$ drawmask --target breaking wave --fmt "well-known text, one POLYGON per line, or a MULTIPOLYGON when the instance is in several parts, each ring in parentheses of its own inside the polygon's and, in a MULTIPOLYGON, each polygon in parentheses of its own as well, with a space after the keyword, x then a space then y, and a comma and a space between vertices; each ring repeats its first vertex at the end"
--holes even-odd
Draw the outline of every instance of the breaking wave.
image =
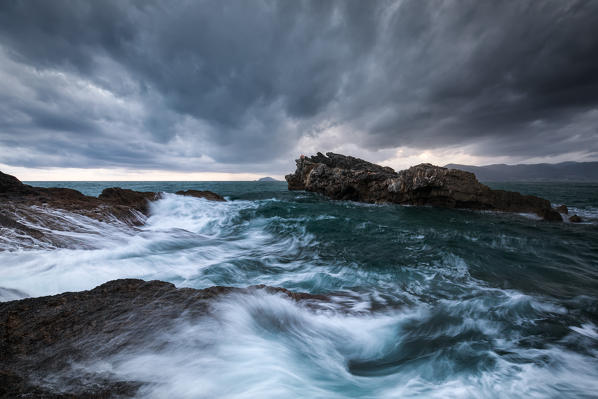
POLYGON ((309 307, 273 293, 233 294, 212 303, 211 314, 193 322, 182 317, 174 330, 160 331, 136 347, 110 357, 73 365, 73 373, 82 369, 109 376, 144 382, 138 396, 161 398, 243 397, 380 398, 400 397, 465 398, 591 397, 598 389, 598 253, 595 226, 557 225, 513 216, 412 207, 372 206, 330 201, 302 192, 291 198, 246 199, 218 202, 167 194, 153 204, 143 227, 133 228, 112 221, 100 222, 81 216, 55 211, 47 216, 53 223, 26 221, 30 227, 51 229, 52 224, 69 223, 72 232, 55 231, 69 241, 69 248, 39 247, 25 250, 19 247, 22 238, 2 234, 6 251, 0 253, 0 301, 88 289, 111 279, 129 277, 166 280, 180 287, 204 288, 216 285, 237 286, 264 284, 327 296, 317 307, 309 307))

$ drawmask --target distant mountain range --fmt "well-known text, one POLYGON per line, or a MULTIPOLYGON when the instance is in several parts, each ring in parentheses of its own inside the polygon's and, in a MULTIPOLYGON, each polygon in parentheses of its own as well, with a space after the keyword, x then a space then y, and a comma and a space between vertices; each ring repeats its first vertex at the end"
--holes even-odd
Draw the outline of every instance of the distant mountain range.
POLYGON ((515 165, 499 164, 495 164, 484 166, 477 166, 454 164, 448 164, 444 167, 463 170, 474 173, 479 181, 497 182, 501 181, 566 181, 589 182, 598 182, 598 162, 562 162, 564 163, 550 164, 546 163, 538 164, 521 164, 515 165))

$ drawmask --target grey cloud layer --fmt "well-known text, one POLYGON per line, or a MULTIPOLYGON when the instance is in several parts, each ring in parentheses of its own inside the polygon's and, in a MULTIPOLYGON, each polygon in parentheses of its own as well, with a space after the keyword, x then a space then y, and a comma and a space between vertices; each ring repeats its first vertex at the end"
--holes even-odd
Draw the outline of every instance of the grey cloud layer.
POLYGON ((481 156, 513 155, 520 158, 575 153, 598 157, 598 2, 571 1, 515 2, 491 1, 224 1, 57 1, 5 1, 0 3, 0 162, 23 166, 109 166, 236 171, 283 170, 287 159, 298 152, 301 137, 308 136, 315 140, 328 125, 343 132, 342 140, 372 151, 402 146, 432 148, 469 145, 481 156))

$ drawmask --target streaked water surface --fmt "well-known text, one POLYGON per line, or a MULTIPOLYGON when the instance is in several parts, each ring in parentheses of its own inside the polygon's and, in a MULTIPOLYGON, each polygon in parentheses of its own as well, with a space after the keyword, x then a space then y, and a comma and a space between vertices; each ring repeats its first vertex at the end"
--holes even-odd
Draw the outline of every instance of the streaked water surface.
POLYGON ((542 196, 557 205, 564 203, 585 220, 582 224, 543 222, 534 216, 331 201, 312 193, 287 191, 285 182, 31 182, 35 185, 71 187, 93 196, 112 186, 170 193, 182 189, 208 189, 226 196, 230 201, 222 203, 168 194, 151 205, 151 215, 141 229, 94 221, 80 216, 64 215, 79 228, 72 236, 74 249, 42 247, 24 250, 5 237, 0 243, 0 287, 4 300, 88 289, 111 279, 129 277, 170 281, 180 287, 240 286, 263 284, 330 296, 330 300, 315 311, 277 295, 229 296, 214 304, 218 317, 193 324, 182 321, 178 329, 157 336, 157 342, 142 343, 137 350, 106 359, 96 359, 84 367, 146 382, 139 397, 173 397, 188 398, 231 397, 393 398, 397 397, 468 398, 488 397, 591 398, 598 392, 598 185, 568 183, 496 184, 492 186, 542 196))

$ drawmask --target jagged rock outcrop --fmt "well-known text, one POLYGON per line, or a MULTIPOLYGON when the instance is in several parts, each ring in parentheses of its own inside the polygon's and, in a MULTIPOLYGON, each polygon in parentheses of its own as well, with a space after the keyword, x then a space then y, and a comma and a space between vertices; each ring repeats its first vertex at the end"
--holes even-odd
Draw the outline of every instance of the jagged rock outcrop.
POLYGON ((493 190, 477 181, 473 173, 426 164, 422 164, 397 172, 391 168, 378 165, 356 158, 328 152, 325 156, 319 152, 316 156, 308 157, 303 156, 296 160, 297 168, 295 173, 285 176, 290 190, 305 190, 320 193, 333 199, 358 201, 372 203, 395 203, 409 205, 426 205, 442 207, 526 213, 534 213, 549 221, 562 221, 560 214, 552 208, 550 202, 539 197, 501 190, 493 190))
POLYGON ((102 375, 83 371, 69 372, 73 363, 97 360, 131 349, 140 348, 158 334, 164 334, 176 326, 177 321, 200 322, 202 317, 210 316, 210 303, 225 294, 250 294, 260 291, 276 293, 307 305, 327 300, 325 296, 291 292, 285 289, 260 285, 247 288, 213 287, 205 289, 177 288, 168 282, 123 279, 108 282, 88 291, 64 293, 57 295, 0 303, 0 393, 0 397, 95 398, 133 397, 142 382, 109 379, 102 375))

